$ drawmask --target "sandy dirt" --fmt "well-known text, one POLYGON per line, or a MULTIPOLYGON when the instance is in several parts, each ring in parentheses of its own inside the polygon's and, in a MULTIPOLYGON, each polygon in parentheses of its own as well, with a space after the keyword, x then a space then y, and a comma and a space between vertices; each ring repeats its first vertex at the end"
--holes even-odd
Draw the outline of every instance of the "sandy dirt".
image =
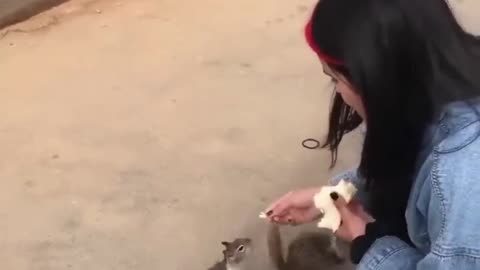
MULTIPOLYGON (((302 149, 299 142, 307 137, 323 137, 331 91, 318 63, 304 43, 302 29, 313 0, 244 0, 240 1, 208 0, 200 1, 174 0, 74 1, 1 32, 0 49, 1 98, 0 105, 0 147, 3 157, 0 166, 0 269, 16 270, 155 269, 205 269, 221 256, 219 241, 241 236, 252 237, 261 249, 265 226, 256 216, 269 201, 290 189, 324 183, 334 172, 328 171, 329 157, 327 152, 302 149)), ((343 145, 337 170, 342 170, 354 164, 359 150, 359 135, 352 135, 343 145)))

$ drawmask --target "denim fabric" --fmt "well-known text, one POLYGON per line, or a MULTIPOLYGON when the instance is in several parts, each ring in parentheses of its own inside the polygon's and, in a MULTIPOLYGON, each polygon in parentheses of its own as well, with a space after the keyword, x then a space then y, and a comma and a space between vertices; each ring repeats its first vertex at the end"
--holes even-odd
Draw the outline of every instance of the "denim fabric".
MULTIPOLYGON (((364 256, 357 269, 364 270, 401 270, 417 269, 421 270, 480 269, 480 139, 478 139, 480 131, 480 122, 478 114, 470 107, 461 102, 449 106, 428 134, 415 181, 412 188, 406 212, 406 217, 409 235, 415 247, 408 245, 396 237, 384 237, 376 241, 364 256)), ((361 188, 362 181, 354 171, 333 179, 333 184, 342 178, 348 179, 361 188)), ((361 193, 359 199, 364 201, 366 194, 361 193)))

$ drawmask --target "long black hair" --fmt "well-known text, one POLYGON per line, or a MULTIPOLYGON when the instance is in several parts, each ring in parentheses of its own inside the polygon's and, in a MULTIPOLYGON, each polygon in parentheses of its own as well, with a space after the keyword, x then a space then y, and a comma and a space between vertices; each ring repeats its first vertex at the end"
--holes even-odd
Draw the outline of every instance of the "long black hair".
MULTIPOLYGON (((445 0, 320 0, 314 11, 311 22, 312 41, 326 54, 342 63, 329 65, 333 71, 344 76, 361 98, 365 108, 367 129, 358 173, 366 179, 367 188, 370 193, 370 206, 373 216, 406 229, 404 215, 419 156, 428 126, 434 122, 446 104, 457 101, 469 102, 480 95, 480 41, 462 29, 445 0)), ((343 135, 359 126, 362 120, 358 114, 344 102, 339 94, 335 94, 331 108, 328 135, 324 146, 332 151, 332 165, 336 160, 336 154, 343 135)))

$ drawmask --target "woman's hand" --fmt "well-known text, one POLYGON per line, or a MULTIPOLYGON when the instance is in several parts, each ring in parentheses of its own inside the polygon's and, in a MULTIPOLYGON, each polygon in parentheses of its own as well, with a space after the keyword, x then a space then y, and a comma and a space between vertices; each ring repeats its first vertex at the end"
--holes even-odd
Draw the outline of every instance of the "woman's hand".
MULTIPOLYGON (((267 217, 273 222, 280 224, 298 225, 311 222, 321 217, 322 213, 315 207, 313 197, 319 192, 321 188, 310 188, 301 190, 289 192, 276 201, 266 210, 267 217)), ((335 234, 340 238, 345 241, 349 242, 353 241, 357 237, 365 234, 366 225, 375 220, 366 212, 361 204, 356 200, 352 200, 348 205, 345 201, 339 194, 332 192, 331 197, 341 216, 342 224, 335 234)))
POLYGON ((320 217, 322 213, 315 207, 313 198, 315 194, 319 192, 321 188, 310 188, 301 190, 289 192, 283 196, 266 209, 266 216, 273 222, 281 224, 285 224, 296 225, 311 222, 320 217))
POLYGON ((374 221, 374 219, 366 212, 361 204, 357 200, 353 200, 347 204, 345 200, 335 192, 330 194, 330 195, 341 216, 342 221, 341 225, 335 234, 340 238, 345 241, 350 242, 356 238, 365 234, 366 225, 374 221))

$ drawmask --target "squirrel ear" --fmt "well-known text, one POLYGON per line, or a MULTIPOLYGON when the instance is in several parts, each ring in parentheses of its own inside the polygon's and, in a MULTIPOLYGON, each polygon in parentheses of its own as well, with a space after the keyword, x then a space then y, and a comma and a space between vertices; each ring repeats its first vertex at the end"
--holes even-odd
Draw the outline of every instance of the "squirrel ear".
POLYGON ((226 247, 227 247, 231 244, 230 243, 226 241, 223 241, 220 243, 226 247))

